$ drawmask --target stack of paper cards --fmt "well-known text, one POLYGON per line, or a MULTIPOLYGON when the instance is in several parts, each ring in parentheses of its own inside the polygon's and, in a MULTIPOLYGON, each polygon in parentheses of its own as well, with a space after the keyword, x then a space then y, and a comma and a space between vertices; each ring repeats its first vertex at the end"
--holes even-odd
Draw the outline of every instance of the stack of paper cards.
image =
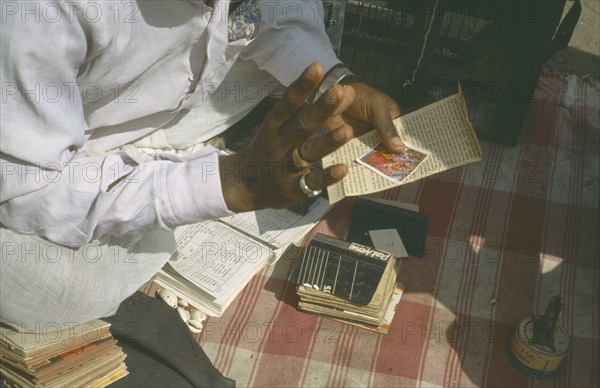
POLYGON ((374 249, 363 245, 347 242, 328 236, 317 234, 305 249, 301 259, 297 264, 292 274, 291 281, 297 284, 297 293, 300 299, 298 305, 300 310, 330 317, 378 332, 386 333, 402 293, 402 287, 396 284, 396 260, 391 253, 374 249))
POLYGON ((10 387, 104 387, 128 374, 124 360, 126 356, 113 338, 109 330, 110 324, 103 321, 95 320, 60 331, 44 331, 40 333, 26 332, 18 332, 7 326, 0 326, 0 373, 10 387))

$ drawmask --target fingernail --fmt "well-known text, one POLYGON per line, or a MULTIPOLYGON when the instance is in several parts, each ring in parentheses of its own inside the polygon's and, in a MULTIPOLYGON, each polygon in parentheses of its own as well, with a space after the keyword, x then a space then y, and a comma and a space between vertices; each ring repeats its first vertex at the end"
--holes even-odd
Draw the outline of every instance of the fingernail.
POLYGON ((404 150, 404 145, 400 138, 399 137, 395 137, 391 139, 391 143, 395 149, 404 150))
POLYGON ((313 79, 319 76, 320 70, 320 66, 321 66, 317 61, 309 66, 308 70, 305 75, 308 79, 313 79))
POLYGON ((329 173, 329 177, 332 178, 336 179, 340 174, 340 170, 341 166, 340 165, 336 165, 332 167, 329 173))
POLYGON ((332 166, 332 168, 328 169, 326 172, 327 178, 332 178, 334 177, 337 166, 332 166))
POLYGON ((338 178, 342 178, 347 172, 347 166, 343 164, 336 166, 335 173, 336 177, 338 178))
POLYGON ((346 136, 345 135, 345 128, 339 128, 333 132, 333 138, 336 142, 340 142, 344 140, 346 136))

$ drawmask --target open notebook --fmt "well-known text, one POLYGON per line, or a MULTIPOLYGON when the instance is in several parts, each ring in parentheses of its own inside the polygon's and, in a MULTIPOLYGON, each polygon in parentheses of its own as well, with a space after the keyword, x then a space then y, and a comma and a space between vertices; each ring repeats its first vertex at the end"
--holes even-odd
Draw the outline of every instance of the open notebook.
POLYGON ((171 259, 155 277, 153 281, 161 287, 173 290, 177 295, 211 316, 220 316, 256 273, 266 266, 272 264, 294 243, 298 243, 327 212, 330 207, 327 200, 319 198, 308 207, 306 212, 298 212, 288 209, 270 209, 238 214, 220 219, 175 228, 177 250, 171 259))

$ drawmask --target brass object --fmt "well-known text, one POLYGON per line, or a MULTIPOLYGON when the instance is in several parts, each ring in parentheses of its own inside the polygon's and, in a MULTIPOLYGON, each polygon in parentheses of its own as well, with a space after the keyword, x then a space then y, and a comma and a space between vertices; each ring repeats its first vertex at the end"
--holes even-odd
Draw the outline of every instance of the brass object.
POLYGON ((522 320, 517 327, 507 347, 509 358, 515 367, 527 375, 538 378, 545 378, 557 373, 569 346, 569 337, 567 331, 559 322, 564 303, 562 296, 553 296, 550 301, 543 315, 532 315, 522 320))
POLYGON ((294 164, 303 175, 305 175, 309 173, 313 164, 309 162, 302 158, 302 157, 299 150, 300 146, 296 146, 298 147, 295 147, 292 154, 293 162, 294 164))
POLYGON ((562 297, 557 295, 557 296, 552 297, 547 307, 543 316, 537 315, 532 316, 533 326, 534 324, 533 333, 533 338, 528 342, 531 344, 536 344, 548 347, 554 352, 556 352, 555 341, 555 333, 558 322, 563 309, 564 301, 562 297))

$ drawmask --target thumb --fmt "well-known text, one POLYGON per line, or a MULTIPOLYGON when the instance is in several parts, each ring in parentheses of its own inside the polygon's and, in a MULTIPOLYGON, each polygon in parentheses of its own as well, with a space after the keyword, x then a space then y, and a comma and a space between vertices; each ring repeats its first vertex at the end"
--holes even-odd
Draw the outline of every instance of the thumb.
POLYGON ((400 115, 400 110, 397 104, 386 101, 388 99, 376 99, 379 101, 370 104, 369 110, 369 114, 375 129, 379 135, 386 148, 392 151, 401 152, 405 150, 404 144, 398 135, 396 128, 392 120, 392 115, 396 117, 400 115))

